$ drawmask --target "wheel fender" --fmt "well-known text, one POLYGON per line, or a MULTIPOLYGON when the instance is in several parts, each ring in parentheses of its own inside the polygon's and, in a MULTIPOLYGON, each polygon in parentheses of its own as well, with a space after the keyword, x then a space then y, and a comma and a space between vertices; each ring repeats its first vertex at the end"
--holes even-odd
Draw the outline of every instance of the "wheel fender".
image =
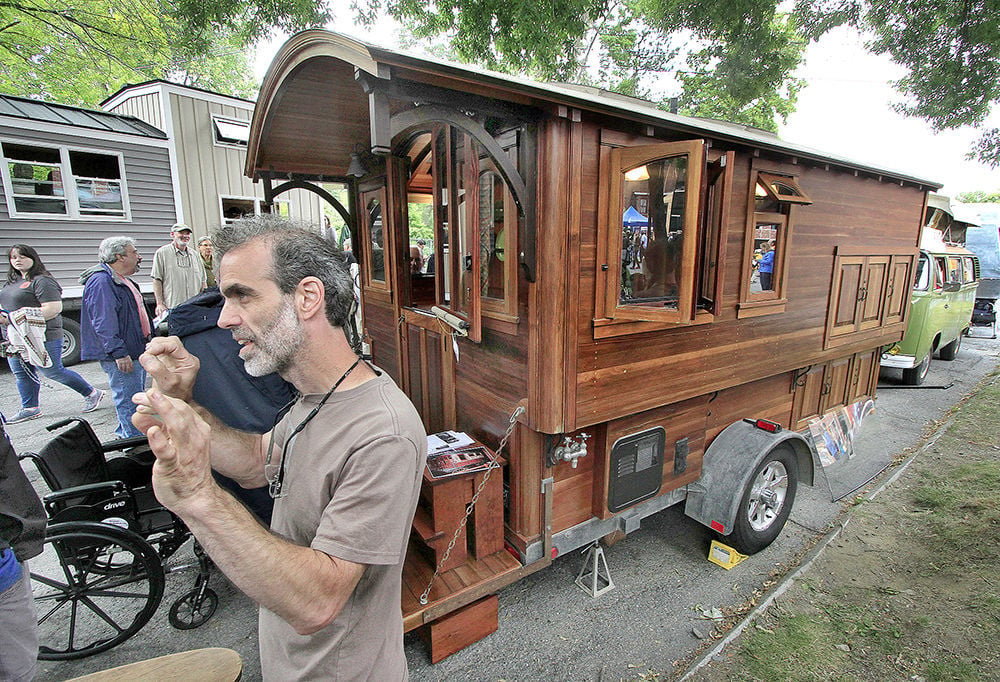
POLYGON ((734 527, 739 504, 748 481, 756 468, 777 445, 787 443, 795 454, 799 471, 799 481, 810 486, 814 484, 815 455, 808 440, 797 432, 783 429, 776 433, 771 433, 741 420, 730 425, 717 436, 704 454, 701 479, 689 485, 685 506, 685 514, 723 535, 729 535, 734 527))

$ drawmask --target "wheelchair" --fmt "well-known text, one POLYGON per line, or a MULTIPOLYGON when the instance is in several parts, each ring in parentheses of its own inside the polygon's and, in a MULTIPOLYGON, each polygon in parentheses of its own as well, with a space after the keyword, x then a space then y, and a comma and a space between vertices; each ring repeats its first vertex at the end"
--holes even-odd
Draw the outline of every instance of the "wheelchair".
POLYGON ((153 455, 144 436, 101 443, 89 423, 81 419, 67 419, 46 427, 59 434, 36 453, 24 453, 19 459, 30 459, 52 492, 42 498, 48 519, 44 552, 29 563, 34 600, 39 617, 39 660, 67 660, 85 657, 111 649, 136 634, 153 616, 163 598, 166 574, 197 567, 196 585, 170 605, 169 622, 177 629, 192 629, 204 624, 215 612, 219 597, 208 585, 210 561, 200 546, 194 542, 195 563, 168 567, 163 564, 192 536, 182 521, 154 498, 151 482, 153 455), (107 458, 107 454, 120 451, 121 456, 107 458))

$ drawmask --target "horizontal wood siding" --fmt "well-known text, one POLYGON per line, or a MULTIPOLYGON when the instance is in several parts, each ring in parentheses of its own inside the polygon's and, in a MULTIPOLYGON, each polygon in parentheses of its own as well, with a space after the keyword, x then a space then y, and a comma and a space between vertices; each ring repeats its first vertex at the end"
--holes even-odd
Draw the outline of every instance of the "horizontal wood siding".
POLYGON ((590 125, 584 136, 582 211, 579 300, 576 415, 575 428, 596 424, 700 395, 783 374, 805 366, 877 347, 894 339, 886 335, 867 338, 827 351, 822 350, 836 247, 861 248, 873 254, 916 248, 924 191, 845 172, 789 163, 789 159, 763 159, 768 169, 794 175, 815 203, 792 208, 786 309, 784 313, 737 319, 748 202, 751 155, 738 148, 724 241, 726 251, 722 310, 713 323, 594 340, 591 320, 594 308, 599 192, 593 190, 599 183, 599 128, 590 125))
POLYGON ((27 243, 38 251, 46 266, 64 288, 79 287, 78 275, 97 262, 97 252, 100 241, 108 236, 123 235, 133 237, 144 260, 135 278, 140 282, 150 282, 149 269, 154 251, 168 239, 170 227, 176 220, 167 148, 96 139, 82 129, 79 135, 71 134, 42 133, 4 124, 0 129, 0 140, 16 139, 44 146, 67 146, 123 154, 125 180, 132 220, 93 220, 9 218, 6 195, 0 201, 0 245, 5 251, 13 243, 27 243))

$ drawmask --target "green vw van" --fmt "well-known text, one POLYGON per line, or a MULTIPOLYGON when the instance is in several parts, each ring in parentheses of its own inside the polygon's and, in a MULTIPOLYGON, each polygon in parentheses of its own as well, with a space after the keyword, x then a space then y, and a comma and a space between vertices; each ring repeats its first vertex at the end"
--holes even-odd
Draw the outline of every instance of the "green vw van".
POLYGON ((902 368, 904 384, 920 385, 927 376, 932 356, 936 351, 942 360, 952 361, 959 351, 962 338, 970 326, 979 274, 978 260, 972 252, 962 247, 946 244, 937 230, 925 230, 915 271, 915 281, 906 333, 901 341, 885 348, 881 358, 882 368, 902 368))

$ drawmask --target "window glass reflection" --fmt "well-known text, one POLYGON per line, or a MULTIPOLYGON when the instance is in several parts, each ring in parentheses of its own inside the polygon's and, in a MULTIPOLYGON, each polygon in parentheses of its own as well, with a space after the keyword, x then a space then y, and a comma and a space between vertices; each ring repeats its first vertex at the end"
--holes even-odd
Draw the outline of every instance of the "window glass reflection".
POLYGON ((627 207, 622 217, 621 271, 622 275, 620 304, 643 304, 676 309, 678 304, 678 290, 681 274, 684 219, 687 197, 686 189, 687 155, 682 155, 658 160, 630 169, 624 173, 624 193, 622 205, 627 207))
POLYGON ((378 199, 372 199, 366 206, 366 213, 371 240, 370 249, 371 276, 372 280, 385 282, 384 237, 382 215, 382 208, 378 199))
POLYGON ((750 287, 751 293, 761 293, 775 290, 774 270, 776 265, 775 261, 783 238, 781 223, 759 222, 755 225, 754 234, 753 265, 750 277, 750 287))

